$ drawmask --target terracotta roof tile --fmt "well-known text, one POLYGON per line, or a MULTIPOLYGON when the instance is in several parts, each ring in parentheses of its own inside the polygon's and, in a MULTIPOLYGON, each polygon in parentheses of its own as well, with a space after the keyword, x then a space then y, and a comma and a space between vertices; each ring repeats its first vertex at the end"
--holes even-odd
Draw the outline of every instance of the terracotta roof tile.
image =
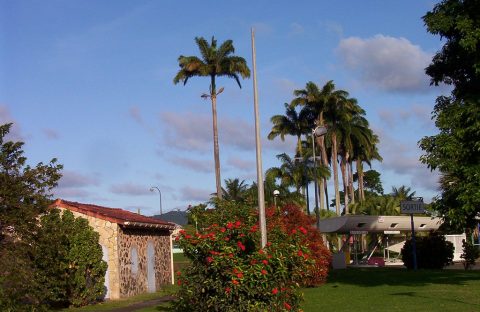
POLYGON ((172 223, 153 218, 147 217, 142 215, 117 208, 111 208, 94 205, 68 201, 60 199, 57 199, 52 205, 52 207, 56 207, 68 209, 74 211, 122 225, 127 225, 132 222, 139 223, 157 225, 164 225, 168 227, 172 227, 176 226, 172 223))

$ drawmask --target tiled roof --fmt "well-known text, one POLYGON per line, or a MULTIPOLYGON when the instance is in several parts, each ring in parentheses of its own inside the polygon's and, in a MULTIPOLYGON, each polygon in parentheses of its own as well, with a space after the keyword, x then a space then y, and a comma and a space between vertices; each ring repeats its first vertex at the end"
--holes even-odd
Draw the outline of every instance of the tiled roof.
POLYGON ((57 199, 52 205, 52 207, 62 208, 77 212, 122 225, 129 226, 149 226, 174 230, 175 224, 157 219, 148 217, 142 215, 117 208, 111 208, 94 205, 68 201, 60 199, 57 199))

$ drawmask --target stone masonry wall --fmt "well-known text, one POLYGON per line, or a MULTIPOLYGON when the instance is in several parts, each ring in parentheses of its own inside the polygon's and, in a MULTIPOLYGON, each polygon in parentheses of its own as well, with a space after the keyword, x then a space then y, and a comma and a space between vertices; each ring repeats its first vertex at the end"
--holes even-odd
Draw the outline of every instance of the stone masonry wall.
MULTIPOLYGON (((73 211, 71 211, 75 217, 81 217, 87 219, 89 224, 99 235, 99 243, 107 248, 108 254, 109 290, 109 299, 119 299, 120 297, 119 263, 118 252, 118 240, 119 226, 115 223, 97 218, 73 211)), ((61 211, 66 209, 60 208, 61 211)))
POLYGON ((172 276, 171 267, 170 240, 170 235, 168 230, 141 229, 135 229, 120 227, 118 238, 118 247, 120 258, 120 297, 127 297, 146 292, 148 291, 147 262, 147 248, 148 242, 152 242, 154 247, 155 257, 154 269, 155 273, 155 287, 157 291, 164 285, 170 284, 172 276), (132 247, 136 247, 138 258, 138 270, 136 273, 132 272, 132 262, 131 253, 132 247))

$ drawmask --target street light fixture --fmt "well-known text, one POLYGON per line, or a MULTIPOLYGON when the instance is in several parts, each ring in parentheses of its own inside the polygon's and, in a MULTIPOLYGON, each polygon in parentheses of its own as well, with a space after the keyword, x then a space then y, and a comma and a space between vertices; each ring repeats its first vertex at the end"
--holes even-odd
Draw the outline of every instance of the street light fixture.
POLYGON ((163 214, 162 209, 162 195, 161 191, 158 187, 154 186, 153 185, 150 189, 151 192, 155 192, 155 190, 157 190, 159 194, 160 211, 160 217, 163 214))
POLYGON ((277 197, 278 197, 280 193, 279 190, 274 190, 273 192, 274 198, 274 203, 276 209, 277 207, 277 197))

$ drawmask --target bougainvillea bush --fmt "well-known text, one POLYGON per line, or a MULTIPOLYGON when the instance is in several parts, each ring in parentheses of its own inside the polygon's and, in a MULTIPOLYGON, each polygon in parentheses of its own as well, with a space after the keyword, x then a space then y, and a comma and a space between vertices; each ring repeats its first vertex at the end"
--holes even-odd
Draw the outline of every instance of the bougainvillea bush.
MULTIPOLYGON (((319 273, 317 255, 306 242, 313 231, 309 224, 304 225, 300 223, 294 225, 287 222, 286 216, 293 217, 296 209, 292 206, 285 210, 267 209, 268 243, 262 250, 260 246, 260 237, 257 211, 245 205, 223 201, 217 203, 217 208, 205 211, 199 218, 208 219, 211 224, 195 233, 180 232, 179 241, 185 254, 191 261, 191 265, 176 273, 180 287, 174 307, 178 311, 298 311, 302 296, 298 289, 305 280, 309 280, 313 272, 319 273)), ((323 280, 327 273, 329 256, 328 251, 321 257, 325 264, 321 271, 323 275, 318 281, 323 280)))

